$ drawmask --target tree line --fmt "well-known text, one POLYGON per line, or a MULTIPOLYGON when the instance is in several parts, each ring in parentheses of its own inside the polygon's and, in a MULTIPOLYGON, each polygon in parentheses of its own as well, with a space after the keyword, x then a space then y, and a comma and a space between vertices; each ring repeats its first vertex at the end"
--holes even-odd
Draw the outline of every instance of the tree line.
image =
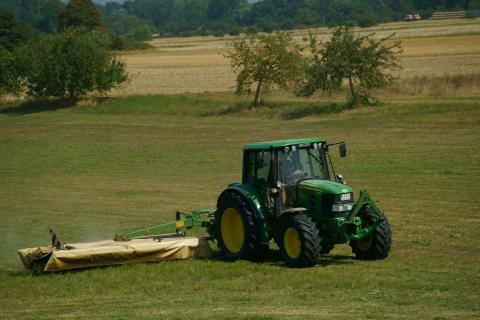
MULTIPOLYGON (((263 32, 270 32, 274 30, 321 26, 354 25, 365 27, 379 23, 400 20, 407 14, 418 13, 424 18, 429 17, 433 11, 446 10, 480 10, 480 0, 264 0, 252 3, 246 0, 129 0, 122 3, 108 2, 104 5, 96 5, 108 30, 117 37, 128 40, 145 40, 150 38, 153 32, 164 36, 175 35, 216 35, 263 32)), ((1 0, 0 5, 0 12, 11 12, 21 21, 31 28, 30 32, 55 33, 60 11, 66 6, 62 0, 1 0)))
POLYGON ((250 3, 246 0, 129 0, 122 4, 116 3, 107 3, 103 10, 106 21, 114 21, 119 18, 134 17, 147 22, 153 31, 165 36, 172 35, 216 35, 263 32, 269 32, 280 29, 284 30, 307 27, 347 25, 355 25, 363 27, 369 26, 384 22, 401 20, 407 14, 417 13, 426 18, 430 16, 433 11, 444 10, 469 10, 480 9, 480 0, 474 0, 266 0, 250 3))

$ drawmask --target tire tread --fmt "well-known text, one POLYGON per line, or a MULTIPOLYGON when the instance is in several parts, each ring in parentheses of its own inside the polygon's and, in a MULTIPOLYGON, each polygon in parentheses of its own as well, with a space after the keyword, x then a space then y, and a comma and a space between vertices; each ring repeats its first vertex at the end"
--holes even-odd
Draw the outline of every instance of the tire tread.
MULTIPOLYGON (((390 225, 386 216, 384 221, 383 221, 374 229, 372 234, 373 240, 371 248, 367 251, 362 251, 357 245, 356 241, 351 241, 350 244, 352 251, 358 259, 365 260, 374 260, 383 259, 387 257, 390 251, 392 242, 392 233, 390 225)), ((374 223, 378 219, 378 215, 370 208, 365 208, 360 216, 364 219, 369 223, 374 223)))
POLYGON ((225 257, 229 260, 245 259, 248 260, 258 260, 263 257, 263 253, 260 235, 255 215, 245 197, 233 191, 229 191, 222 194, 218 200, 217 205, 217 210, 215 214, 216 230, 215 235, 219 248, 221 249, 225 257), (220 222, 224 209, 232 206, 239 210, 239 212, 242 216, 245 228, 245 243, 241 250, 237 253, 232 253, 228 251, 221 238, 220 222))

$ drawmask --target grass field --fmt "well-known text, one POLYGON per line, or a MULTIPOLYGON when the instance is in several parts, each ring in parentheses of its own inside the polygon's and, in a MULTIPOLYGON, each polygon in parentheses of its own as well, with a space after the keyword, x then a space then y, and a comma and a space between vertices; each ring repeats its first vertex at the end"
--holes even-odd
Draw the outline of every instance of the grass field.
POLYGON ((224 116, 201 116, 206 111, 213 112, 223 103, 212 98, 163 96, 147 96, 108 101, 89 107, 23 114, 5 108, 0 116, 0 179, 2 190, 0 197, 1 226, 0 317, 13 319, 51 318, 199 318, 231 318, 242 317, 255 319, 296 318, 374 318, 475 319, 480 315, 478 296, 480 292, 478 255, 480 241, 478 205, 480 146, 480 114, 478 98, 437 101, 405 101, 377 107, 287 121, 278 119, 283 107, 274 116, 268 109, 224 116), (367 188, 389 216, 394 232, 394 246, 391 255, 385 261, 365 262, 354 260, 347 246, 338 247, 316 267, 303 270, 288 269, 272 255, 266 263, 235 262, 227 263, 219 259, 135 265, 33 277, 22 271, 15 249, 41 243, 48 244, 47 226, 54 225, 62 239, 71 242, 107 238, 118 231, 170 220, 175 210, 211 207, 226 184, 240 179, 241 149, 245 142, 277 138, 320 135, 331 141, 341 139, 348 142, 349 157, 336 162, 355 189, 367 188))
POLYGON ((136 70, 135 59, 146 64, 137 70, 152 70, 162 77, 170 69, 170 78, 148 78, 141 72, 122 93, 212 91, 205 93, 124 96, 95 101, 87 100, 74 107, 64 108, 49 104, 0 105, 0 319, 238 319, 480 319, 480 230, 479 200, 480 178, 480 100, 478 35, 473 34, 478 26, 478 20, 450 21, 445 28, 431 21, 420 24, 392 24, 380 26, 385 32, 394 30, 413 43, 405 53, 421 64, 420 36, 431 42, 424 67, 438 73, 414 72, 391 89, 379 92, 384 104, 339 112, 343 105, 345 92, 333 97, 295 98, 285 93, 275 91, 260 110, 234 108, 239 100, 230 93, 223 77, 214 85, 207 80, 215 77, 208 59, 199 58, 198 66, 186 66, 182 74, 180 50, 188 58, 189 51, 207 52, 219 39, 175 39, 161 40, 172 47, 126 57, 130 70, 136 70), (343 173, 356 192, 366 188, 386 213, 393 228, 393 250, 386 260, 370 262, 355 260, 347 245, 337 247, 316 266, 308 269, 288 269, 278 260, 274 246, 263 264, 240 261, 230 264, 217 255, 210 260, 194 260, 122 266, 35 276, 22 269, 16 249, 49 243, 48 226, 54 226, 63 242, 76 242, 109 238, 115 233, 172 220, 176 209, 188 210, 214 206, 217 197, 227 184, 240 180, 242 145, 259 140, 320 136, 330 141, 345 140, 349 150, 347 159, 334 158, 337 170, 343 173), (471 63, 471 67, 444 75, 432 61, 446 67, 471 63), (457 45, 455 50, 441 42, 448 39, 457 45), (188 42, 203 44, 206 48, 190 48, 188 42), (174 75, 178 75, 179 83, 189 82, 176 87, 174 75), (431 47, 443 47, 436 56, 431 47))

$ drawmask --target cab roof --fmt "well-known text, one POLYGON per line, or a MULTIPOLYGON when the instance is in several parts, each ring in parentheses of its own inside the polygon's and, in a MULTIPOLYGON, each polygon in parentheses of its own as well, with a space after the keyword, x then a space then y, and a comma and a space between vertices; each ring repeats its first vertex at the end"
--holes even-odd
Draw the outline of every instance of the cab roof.
POLYGON ((293 139, 279 140, 262 142, 258 142, 244 145, 244 151, 253 150, 267 150, 271 148, 280 148, 293 145, 309 144, 317 142, 318 143, 325 143, 326 141, 321 138, 305 138, 301 139, 293 139))

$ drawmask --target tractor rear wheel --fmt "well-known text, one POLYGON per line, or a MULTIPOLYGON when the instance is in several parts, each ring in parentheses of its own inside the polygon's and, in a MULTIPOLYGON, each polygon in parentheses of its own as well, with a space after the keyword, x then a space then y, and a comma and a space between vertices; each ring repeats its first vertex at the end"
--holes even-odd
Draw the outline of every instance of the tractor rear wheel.
POLYGON ((279 222, 276 240, 280 249, 280 253, 283 259, 289 267, 297 267, 297 268, 313 266, 317 261, 320 255, 321 247, 321 241, 317 227, 311 218, 302 214, 284 216, 279 222))
MULTIPOLYGON (((374 260, 386 258, 388 255, 391 247, 392 239, 392 232, 388 221, 386 218, 372 231, 371 235, 364 239, 350 241, 351 248, 357 259, 366 260, 374 260)), ((375 223, 379 218, 376 212, 369 208, 365 208, 359 216, 362 218, 362 226, 366 227, 375 223)))
POLYGON ((222 251, 225 257, 229 260, 245 259, 250 260, 257 260, 261 258, 264 251, 261 243, 259 231, 255 215, 245 198, 241 195, 234 192, 226 192, 219 197, 217 204, 217 210, 215 214, 215 219, 216 239, 219 247, 222 251))

